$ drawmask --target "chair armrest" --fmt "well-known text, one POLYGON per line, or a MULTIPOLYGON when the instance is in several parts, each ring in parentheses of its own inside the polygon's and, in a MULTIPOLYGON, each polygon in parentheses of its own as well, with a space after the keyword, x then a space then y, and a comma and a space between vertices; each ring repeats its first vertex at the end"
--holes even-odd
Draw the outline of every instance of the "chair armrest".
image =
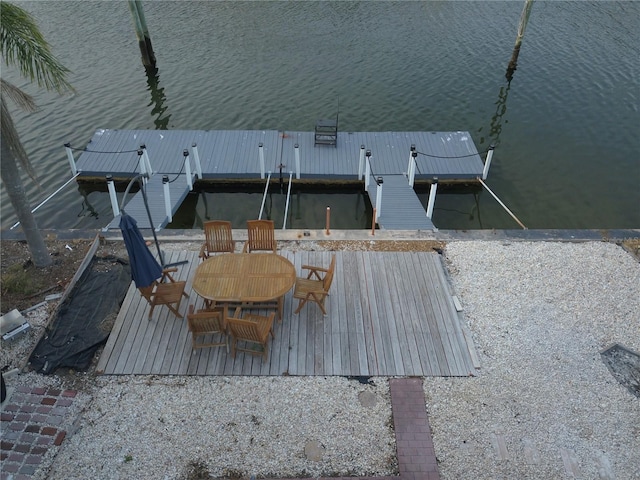
POLYGON ((172 282, 175 283, 176 281, 170 273, 174 273, 178 271, 177 267, 171 267, 163 270, 162 273, 161 283, 166 279, 167 279, 172 282))
POLYGON ((314 273, 317 279, 322 280, 322 278, 319 274, 318 272, 322 272, 327 273, 329 270, 325 268, 306 265, 304 265, 300 268, 304 269, 309 270, 309 271, 307 278, 309 280, 314 273))
POLYGON ((201 246, 201 248, 199 254, 199 258, 205 259, 206 257, 207 259, 206 253, 205 253, 207 245, 206 242, 201 246))

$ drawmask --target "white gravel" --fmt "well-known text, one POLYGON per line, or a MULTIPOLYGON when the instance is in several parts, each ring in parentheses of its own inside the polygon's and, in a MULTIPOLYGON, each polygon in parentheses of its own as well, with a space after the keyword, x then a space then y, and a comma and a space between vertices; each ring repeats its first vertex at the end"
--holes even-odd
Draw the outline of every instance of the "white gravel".
MULTIPOLYGON (((610 243, 482 242, 449 242, 445 252, 453 283, 483 366, 473 378, 424 378, 424 390, 442 479, 536 479, 579 478, 627 480, 640 477, 640 401, 616 381, 600 358, 600 351, 616 342, 640 352, 640 266, 633 256, 610 243)), ((372 386, 338 377, 307 378, 293 377, 141 377, 129 376, 91 380, 77 405, 85 410, 57 455, 49 472, 40 471, 37 479, 181 479, 220 478, 397 474, 388 379, 374 378, 372 386), (361 401, 364 391, 373 395, 375 406, 361 401)), ((19 376, 19 382, 38 386, 54 378, 31 374, 19 376)))
POLYGON ((392 430, 388 381, 383 378, 376 379, 374 385, 338 377, 323 378, 279 377, 131 377, 101 380, 90 408, 85 412, 79 429, 58 455, 48 479, 162 479, 187 478, 196 471, 205 471, 212 477, 248 478, 252 475, 272 477, 291 476, 382 475, 396 472, 395 441, 392 430), (359 400, 364 391, 374 400, 373 405, 359 400))
POLYGON ((640 400, 617 382, 601 359, 600 352, 615 342, 640 352, 640 265, 628 252, 610 243, 567 244, 563 243, 454 242, 447 245, 446 252, 454 284, 481 358, 482 367, 475 378, 426 378, 424 388, 442 479, 547 479, 574 478, 631 480, 640 478, 640 400))

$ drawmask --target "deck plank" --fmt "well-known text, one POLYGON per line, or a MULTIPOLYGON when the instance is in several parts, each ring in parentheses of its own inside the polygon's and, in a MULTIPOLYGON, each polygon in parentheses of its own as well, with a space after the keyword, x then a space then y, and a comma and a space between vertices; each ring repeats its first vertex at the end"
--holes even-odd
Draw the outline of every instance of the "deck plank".
MULTIPOLYGON (((147 319, 149 306, 132 283, 98 363, 104 374, 217 375, 321 375, 372 376, 383 375, 454 376, 469 375, 474 367, 470 352, 473 348, 460 325, 460 317, 451 298, 452 293, 438 255, 430 252, 352 252, 289 251, 281 253, 291 260, 300 276, 302 264, 328 266, 332 253, 336 255, 336 275, 326 305, 328 315, 324 316, 316 304, 308 302, 297 316, 292 313, 298 304, 290 292, 285 296, 283 320, 274 324, 275 339, 271 340, 268 361, 263 363, 261 356, 238 352, 234 360, 223 347, 199 349, 192 353, 191 340, 185 320, 177 318, 165 307, 157 307, 151 320, 147 319)), ((197 251, 168 253, 168 261, 188 260, 187 264, 178 266, 177 279, 187 279, 186 291, 191 297, 182 301, 180 312, 186 314, 190 303, 201 309, 202 301, 191 288, 191 279, 198 264, 197 251)), ((259 309, 258 313, 267 314, 268 310, 259 309)))

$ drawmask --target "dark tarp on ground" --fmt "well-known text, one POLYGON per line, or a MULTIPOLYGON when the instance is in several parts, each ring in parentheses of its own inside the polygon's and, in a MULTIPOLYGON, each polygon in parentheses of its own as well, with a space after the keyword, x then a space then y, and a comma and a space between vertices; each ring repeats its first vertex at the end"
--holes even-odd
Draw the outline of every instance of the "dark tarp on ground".
POLYGON ((49 374, 61 367, 83 370, 88 368, 97 348, 107 340, 111 327, 107 322, 113 319, 119 310, 131 282, 129 265, 123 260, 111 257, 94 257, 58 311, 57 317, 52 321, 44 335, 34 350, 30 359, 31 367, 40 373, 49 374))

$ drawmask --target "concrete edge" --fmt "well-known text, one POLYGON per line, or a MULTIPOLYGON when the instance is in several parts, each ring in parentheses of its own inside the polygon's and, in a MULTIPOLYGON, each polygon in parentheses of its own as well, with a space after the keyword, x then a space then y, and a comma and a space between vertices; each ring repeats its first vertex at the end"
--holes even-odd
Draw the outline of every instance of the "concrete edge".
MULTIPOLYGON (((282 241, 325 241, 423 241, 427 240, 438 241, 492 240, 527 241, 560 241, 573 242, 604 241, 619 242, 623 240, 640 239, 640 229, 603 229, 581 230, 556 229, 524 230, 445 230, 431 231, 409 230, 378 230, 372 235, 371 230, 332 230, 328 233, 324 230, 275 230, 276 239, 282 241)), ((63 240, 86 239, 94 239, 96 235, 112 240, 121 240, 122 236, 119 230, 103 232, 99 229, 46 229, 41 231, 45 238, 63 240)), ((202 229, 164 229, 157 233, 158 240, 174 242, 187 241, 201 241, 205 238, 202 229)), ((0 232, 0 240, 25 240, 22 231, 5 230, 0 232)), ((233 237, 239 242, 247 239, 246 229, 233 229, 233 237)), ((152 233, 147 230, 143 230, 144 237, 151 237, 152 233)))

